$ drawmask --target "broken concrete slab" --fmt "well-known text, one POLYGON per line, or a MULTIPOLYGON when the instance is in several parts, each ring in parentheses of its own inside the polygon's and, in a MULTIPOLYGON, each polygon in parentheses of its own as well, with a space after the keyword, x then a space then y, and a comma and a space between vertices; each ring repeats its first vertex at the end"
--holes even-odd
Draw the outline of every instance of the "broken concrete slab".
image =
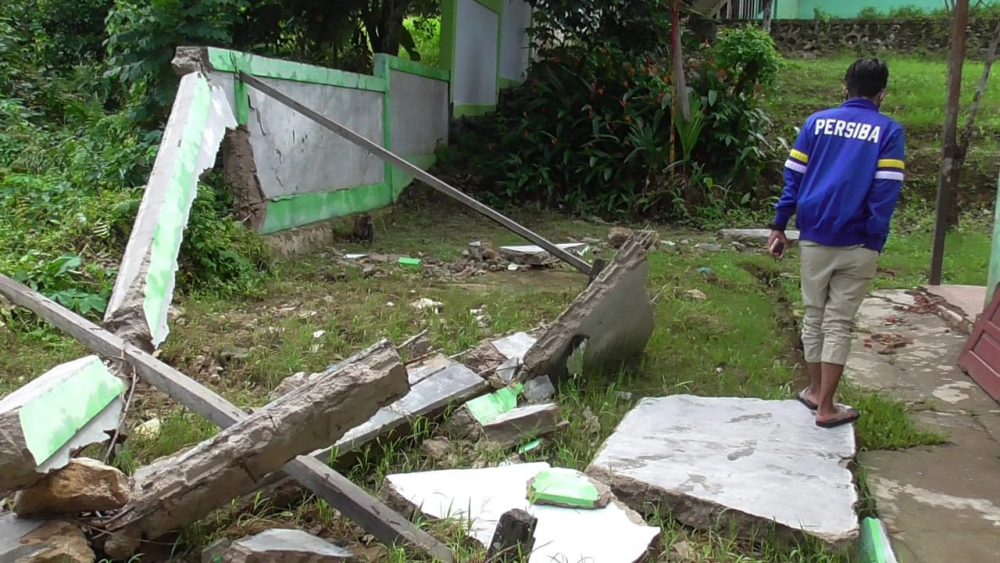
POLYGON ((551 433, 557 430, 563 421, 561 415, 559 406, 553 403, 515 408, 499 415, 490 422, 482 426, 482 430, 487 440, 503 447, 511 447, 540 436, 551 433))
POLYGON ((456 364, 440 353, 416 363, 407 365, 408 379, 411 386, 416 385, 428 377, 444 370, 456 364))
POLYGON ((41 514, 73 514, 85 512, 105 511, 120 508, 129 501, 129 479, 125 474, 115 468, 89 458, 74 458, 66 466, 47 476, 40 482, 28 489, 20 491, 16 494, 13 505, 14 512, 23 517, 41 514))
POLYGON ((541 472, 528 482, 528 497, 532 504, 558 506, 569 508, 590 509, 604 508, 613 500, 614 496, 608 486, 577 470, 564 468, 550 468, 541 472))
POLYGON ((467 523, 470 536, 484 546, 489 546, 501 517, 510 510, 521 509, 537 518, 534 550, 530 556, 529 563, 559 561, 586 561, 598 563, 633 563, 643 557, 658 538, 660 529, 645 525, 639 514, 614 501, 603 509, 585 510, 531 504, 526 495, 528 481, 550 467, 548 463, 528 463, 481 469, 467 469, 388 475, 386 493, 392 503, 435 519, 457 519, 467 523))
POLYGON ((351 551, 300 530, 290 529, 271 529, 256 535, 233 542, 222 557, 223 563, 270 563, 276 561, 287 563, 322 563, 354 560, 354 555, 351 551))
POLYGON ((537 341, 536 338, 525 332, 518 332, 491 342, 495 349, 506 358, 509 360, 518 359, 523 359, 526 354, 537 341))
POLYGON ((0 400, 0 491, 26 488, 36 483, 51 471, 63 467, 69 462, 70 450, 110 439, 107 433, 117 428, 122 407, 121 395, 125 389, 125 382, 111 373, 106 365, 96 356, 88 356, 56 367, 0 400))
POLYGON ((267 476, 297 456, 341 438, 345 429, 358 425, 375 414, 378 409, 403 396, 409 390, 406 373, 393 346, 386 341, 362 359, 341 367, 334 377, 316 378, 225 429, 215 436, 180 454, 163 459, 136 472, 131 501, 115 516, 100 523, 112 534, 105 547, 109 556, 125 559, 136 551, 142 538, 154 539, 194 521, 235 498, 254 491, 267 476))
MULTIPOLYGON (((723 239, 761 247, 765 249, 771 233, 770 229, 723 229, 719 231, 718 236, 723 239)), ((794 243, 799 240, 799 231, 793 230, 789 230, 784 233, 789 241, 794 243)))
POLYGON ((0 561, 19 563, 94 563, 96 557, 81 529, 74 524, 63 520, 26 519, 10 514, 0 515, 0 561))
POLYGON ((812 414, 796 401, 772 401, 738 398, 704 398, 684 394, 665 397, 644 399, 628 413, 602 448, 586 472, 611 486, 616 495, 635 509, 657 504, 668 508, 677 521, 696 528, 733 530, 745 538, 773 528, 780 536, 799 538, 804 534, 841 549, 851 545, 858 538, 859 526, 854 508, 859 499, 848 464, 857 452, 852 426, 829 429, 817 428, 812 414))
POLYGON ((221 86, 212 86, 203 74, 195 72, 184 76, 181 81, 125 252, 104 319, 106 327, 126 340, 147 351, 157 348, 168 335, 168 309, 173 297, 178 256, 189 214, 196 195, 199 175, 214 166, 216 154, 227 129, 234 129, 237 125, 227 92, 221 86))
POLYGON ((584 361, 588 369, 619 368, 622 363, 639 359, 654 329, 653 309, 645 287, 649 269, 646 256, 655 239, 655 233, 644 233, 625 243, 615 258, 540 337, 524 357, 524 365, 519 377, 523 379, 548 374, 555 382, 566 378, 568 357, 583 342, 588 342, 584 361))
POLYGON ((534 535, 538 519, 521 509, 512 509, 501 516, 488 549, 486 560, 492 563, 519 563, 525 560, 533 550, 534 544, 534 535))
MULTIPOLYGON (((539 246, 531 245, 520 245, 518 246, 502 246, 499 250, 502 258, 516 264, 535 266, 545 265, 555 261, 551 254, 539 246)), ((555 245, 559 248, 577 254, 582 254, 589 246, 585 243, 565 243, 555 245)))
POLYGON ((481 425, 486 425, 493 422, 502 415, 514 410, 517 406, 518 397, 522 390, 522 386, 513 386, 501 389, 489 394, 478 397, 466 403, 460 410, 465 410, 481 425))
POLYGON ((418 417, 430 416, 444 409, 450 404, 456 403, 486 392, 489 388, 484 380, 461 364, 454 364, 449 367, 420 381, 400 400, 382 409, 371 419, 348 431, 332 448, 314 453, 319 459, 326 460, 332 452, 343 453, 356 450, 364 444, 418 417))

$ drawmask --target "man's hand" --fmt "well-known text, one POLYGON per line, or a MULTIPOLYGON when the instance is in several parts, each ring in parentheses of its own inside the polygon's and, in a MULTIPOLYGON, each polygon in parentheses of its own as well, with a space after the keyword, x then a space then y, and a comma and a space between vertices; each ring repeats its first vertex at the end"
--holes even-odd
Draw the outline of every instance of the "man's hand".
POLYGON ((783 258, 789 246, 789 242, 784 232, 776 230, 772 230, 768 242, 768 250, 774 259, 779 260, 783 258))

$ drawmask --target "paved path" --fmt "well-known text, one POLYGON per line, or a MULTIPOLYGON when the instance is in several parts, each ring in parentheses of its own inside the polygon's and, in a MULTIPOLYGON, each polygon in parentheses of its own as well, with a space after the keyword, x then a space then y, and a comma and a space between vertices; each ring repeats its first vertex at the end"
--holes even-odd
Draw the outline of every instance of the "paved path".
POLYGON ((936 315, 901 311, 915 302, 903 291, 877 293, 864 302, 857 321, 859 330, 845 375, 859 385, 908 402, 919 424, 949 436, 950 443, 941 446, 912 448, 904 451, 864 451, 858 458, 877 501, 879 513, 888 528, 900 563, 975 562, 995 561, 1000 555, 1000 407, 955 365, 967 336, 953 331, 936 315), (879 345, 866 349, 865 342, 875 333, 900 336, 913 341, 892 354, 878 354, 879 345))

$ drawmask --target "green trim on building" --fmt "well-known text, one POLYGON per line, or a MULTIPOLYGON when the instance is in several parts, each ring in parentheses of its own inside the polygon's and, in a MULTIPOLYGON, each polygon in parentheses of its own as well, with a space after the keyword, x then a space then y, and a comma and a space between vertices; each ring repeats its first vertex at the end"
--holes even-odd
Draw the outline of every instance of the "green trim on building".
MULTIPOLYGON (((390 69, 425 78, 443 81, 450 81, 451 71, 430 66, 421 63, 384 54, 376 54, 376 62, 381 58, 386 59, 390 69)), ((380 75, 376 71, 376 76, 380 75)))
POLYGON ((264 224, 260 230, 260 234, 269 234, 352 214, 363 213, 389 205, 394 201, 392 188, 385 183, 327 192, 313 193, 285 197, 270 201, 267 205, 264 224))
POLYGON ((248 125, 250 116, 249 89, 247 85, 237 77, 234 77, 234 89, 235 115, 238 125, 243 126, 248 125))
MULTIPOLYGON (((374 74, 384 79, 386 85, 386 89, 383 95, 383 147, 391 151, 393 146, 392 127, 392 90, 391 85, 392 63, 392 57, 384 54, 376 54, 374 61, 374 74)), ((383 183, 391 188, 393 181, 394 168, 387 160, 384 164, 384 172, 383 183)))
POLYGON ((210 47, 208 50, 210 63, 214 70, 233 73, 240 71, 259 77, 279 79, 307 83, 333 86, 378 92, 386 92, 386 83, 382 78, 288 61, 278 60, 230 50, 210 47))
POLYGON ((194 85, 194 91, 186 121, 183 126, 175 161, 165 191, 159 221, 152 239, 144 293, 143 309, 153 342, 161 342, 163 335, 159 333, 162 329, 168 305, 172 299, 172 291, 183 234, 197 189, 198 175, 196 170, 211 112, 211 92, 207 80, 199 77, 194 85))
POLYGON ((453 73, 456 59, 457 33, 457 0, 441 0, 441 12, 442 10, 439 62, 442 68, 447 70, 453 73))
MULTIPOLYGON (((75 373, 47 391, 26 403, 20 409, 18 415, 25 442, 37 465, 41 465, 66 445, 82 429, 103 411, 125 391, 124 382, 113 375, 98 357, 91 356, 71 363, 81 364, 75 373)), ((63 364, 64 369, 71 364, 63 364)))
POLYGON ((520 86, 525 83, 524 81, 500 77, 499 80, 499 85, 501 89, 505 89, 520 86))
POLYGON ((453 109, 453 115, 455 118, 480 116, 495 112, 497 107, 496 103, 491 105, 455 105, 453 109))

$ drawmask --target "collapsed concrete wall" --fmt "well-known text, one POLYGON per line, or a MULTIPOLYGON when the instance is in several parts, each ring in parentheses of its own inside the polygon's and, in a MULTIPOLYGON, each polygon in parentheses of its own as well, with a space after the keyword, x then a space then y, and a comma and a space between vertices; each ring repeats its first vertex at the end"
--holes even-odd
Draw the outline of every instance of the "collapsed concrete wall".
POLYGON ((129 240, 104 319, 107 327, 127 340, 147 349, 154 349, 168 337, 167 312, 173 296, 179 251, 191 208, 195 198, 200 174, 212 168, 225 130, 235 128, 236 122, 228 97, 221 87, 210 85, 205 75, 197 71, 182 78, 133 229, 129 240))

